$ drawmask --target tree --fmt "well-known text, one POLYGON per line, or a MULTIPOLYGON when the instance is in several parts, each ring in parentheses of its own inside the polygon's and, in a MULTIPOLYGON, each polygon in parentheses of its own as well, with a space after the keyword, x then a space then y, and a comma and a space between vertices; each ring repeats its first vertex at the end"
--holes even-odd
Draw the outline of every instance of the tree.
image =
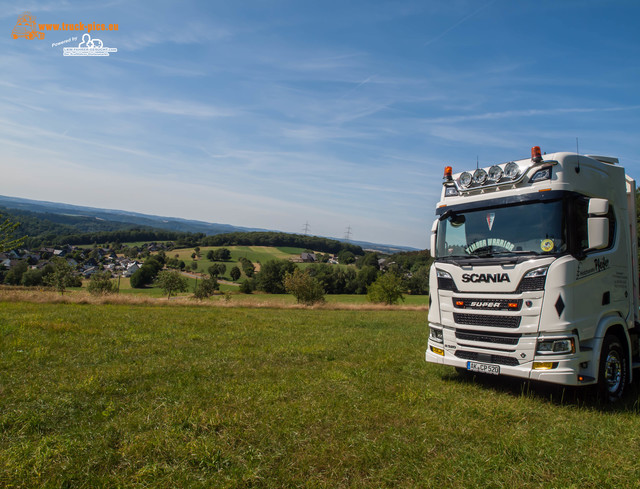
POLYGON ((249 260, 245 257, 241 257, 239 260, 241 263, 243 271, 247 277, 252 278, 255 272, 255 267, 250 260, 249 260))
POLYGON ((43 281, 43 274, 41 270, 34 269, 30 269, 23 273, 21 280, 21 285, 29 287, 30 286, 37 286, 42 285, 43 281))
POLYGON ((214 250, 209 250, 206 255, 207 260, 211 261, 215 261, 215 257, 214 250))
POLYGON ((198 263, 196 261, 192 261, 194 262, 191 262, 190 267, 192 271, 196 271, 198 268, 198 263))
POLYGON ((14 239, 13 236, 16 230, 20 223, 16 222, 13 222, 8 218, 1 222, 2 215, 0 213, 0 252, 7 251, 18 247, 22 245, 26 237, 14 239))
POLYGON ((214 294, 215 290, 219 290, 219 285, 216 279, 212 277, 213 278, 207 278, 199 282, 194 292, 194 297, 201 300, 209 297, 214 294))
POLYGON ((355 255, 351 251, 345 250, 343 250, 339 252, 337 256, 339 263, 344 264, 350 264, 355 262, 355 255))
POLYGON ((255 280, 253 279, 246 279, 241 282, 239 289, 240 292, 244 294, 251 294, 255 289, 255 280))
POLYGON ((225 248, 221 248, 217 250, 216 250, 214 254, 216 262, 217 261, 229 261, 231 258, 231 254, 229 249, 225 248))
POLYGON ((409 278, 406 281, 406 286, 410 295, 424 295, 428 294, 429 288, 429 266, 421 266, 411 273, 409 278))
POLYGON ((369 286, 367 295, 370 302, 381 303, 389 305, 395 304, 400 300, 404 301, 402 280, 400 276, 393 273, 385 273, 369 286))
POLYGON ((367 293, 368 288, 378 277, 378 269, 370 265, 364 265, 357 275, 357 294, 363 294, 367 293))
POLYGON ((303 271, 297 268, 291 273, 286 273, 284 280, 284 286, 287 291, 296 297, 297 303, 301 303, 307 305, 312 305, 316 303, 320 303, 325 301, 324 296, 325 291, 319 281, 311 276, 308 271, 303 271))
POLYGON ((111 273, 108 271, 101 271, 93 274, 87 287, 88 292, 93 295, 105 295, 112 294, 117 292, 117 284, 111 280, 111 273))
POLYGON ((130 276, 130 283, 132 288, 143 288, 152 283, 155 275, 152 267, 144 265, 130 276))
POLYGON ((23 275, 27 272, 28 268, 28 264, 26 260, 19 260, 9 271, 5 276, 5 283, 11 285, 20 285, 23 279, 23 275))
POLYGON ((177 292, 186 292, 188 289, 188 281, 186 277, 184 277, 177 271, 164 270, 159 272, 155 283, 167 294, 167 299, 168 299, 177 292))
POLYGON ((365 266, 372 266, 379 270, 379 257, 377 253, 373 252, 367 252, 364 256, 360 257, 356 260, 356 266, 359 270, 365 266))
POLYGON ((282 294, 286 292, 284 285, 284 278, 287 273, 291 273, 296 269, 296 265, 291 262, 284 260, 269 260, 261 268, 260 272, 256 276, 256 284, 258 289, 267 293, 278 294, 282 294))
POLYGON ((230 272, 230 276, 233 281, 237 281, 241 276, 241 272, 238 266, 233 266, 230 272))
POLYGON ((224 274, 226 271, 226 265, 221 263, 215 263, 208 268, 208 272, 211 276, 212 277, 217 277, 224 274))
POLYGON ((57 256, 51 262, 53 266, 53 271, 46 278, 46 284, 54 288, 63 295, 67 287, 73 286, 77 285, 78 280, 73 275, 73 270, 66 260, 57 256))

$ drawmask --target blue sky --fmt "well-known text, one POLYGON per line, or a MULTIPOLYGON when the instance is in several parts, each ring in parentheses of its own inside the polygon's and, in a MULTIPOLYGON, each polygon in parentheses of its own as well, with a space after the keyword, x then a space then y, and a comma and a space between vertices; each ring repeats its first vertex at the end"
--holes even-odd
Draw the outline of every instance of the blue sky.
POLYGON ((475 167, 529 156, 530 146, 539 145, 546 152, 575 150, 577 136, 581 152, 617 156, 633 177, 640 178, 640 3, 633 1, 348 1, 221 1, 139 2, 106 0, 102 2, 43 1, 6 3, 0 14, 0 126, 0 194, 5 195, 148 213, 300 233, 308 221, 311 234, 342 237, 350 225, 352 239, 426 248, 445 163, 459 171, 475 167), (119 50, 108 57, 64 57, 62 48, 77 46, 77 42, 51 46, 83 32, 46 32, 44 41, 10 38, 19 14, 27 9, 42 23, 118 23, 119 31, 93 32, 106 46, 119 50))

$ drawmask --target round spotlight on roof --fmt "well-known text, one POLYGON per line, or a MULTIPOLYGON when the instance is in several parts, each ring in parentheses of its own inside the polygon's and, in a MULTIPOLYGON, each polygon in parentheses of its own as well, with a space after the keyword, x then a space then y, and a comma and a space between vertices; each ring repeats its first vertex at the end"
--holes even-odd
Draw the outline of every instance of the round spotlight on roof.
POLYGON ((489 169, 488 174, 488 180, 492 182, 496 182, 500 180, 502 178, 503 174, 503 170, 498 165, 494 165, 489 169))
POLYGON ((474 172, 473 177, 473 181, 475 184, 482 185, 487 181, 487 172, 483 169, 478 169, 474 172))
POLYGON ((520 174, 520 169, 518 165, 514 162, 509 162, 505 167, 504 173, 506 177, 512 180, 515 180, 520 174))
POLYGON ((461 187, 467 188, 470 186, 472 179, 472 175, 468 172, 464 172, 460 175, 459 179, 461 187))

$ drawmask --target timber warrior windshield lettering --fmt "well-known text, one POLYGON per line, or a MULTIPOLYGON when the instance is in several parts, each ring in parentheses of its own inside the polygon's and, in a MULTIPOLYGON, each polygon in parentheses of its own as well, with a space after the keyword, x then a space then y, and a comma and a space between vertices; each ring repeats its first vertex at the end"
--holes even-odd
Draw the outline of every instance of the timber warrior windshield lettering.
POLYGON ((512 251, 515 247, 515 245, 507 240, 495 238, 491 238, 487 239, 482 239, 474 243, 465 249, 467 254, 472 254, 474 251, 489 247, 498 247, 504 249, 508 251, 512 251))
POLYGON ((491 283, 510 282, 510 279, 507 273, 499 274, 477 274, 462 274, 462 281, 466 283, 468 282, 477 283, 491 283))

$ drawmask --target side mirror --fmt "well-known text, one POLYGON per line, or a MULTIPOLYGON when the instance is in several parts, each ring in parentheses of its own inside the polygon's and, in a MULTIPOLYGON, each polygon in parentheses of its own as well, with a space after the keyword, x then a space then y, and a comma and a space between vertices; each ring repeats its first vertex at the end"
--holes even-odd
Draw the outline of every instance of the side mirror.
POLYGON ((604 217, 590 217, 588 220, 588 250, 601 249, 606 247, 608 243, 609 227, 608 218, 604 217))
POLYGON ((609 203, 607 199, 591 198, 590 200, 589 198, 588 213, 591 216, 603 216, 607 215, 609 208, 609 203))
POLYGON ((430 239, 430 252, 432 257, 436 257, 436 247, 437 229, 439 221, 439 219, 436 219, 433 223, 432 225, 430 239))
MULTIPOLYGON (((609 221, 607 217, 588 217, 588 250, 602 249, 606 247, 608 243, 609 231, 609 221)), ((606 216, 609 209, 609 203, 607 199, 591 198, 589 201, 588 212, 590 216, 606 216)))

